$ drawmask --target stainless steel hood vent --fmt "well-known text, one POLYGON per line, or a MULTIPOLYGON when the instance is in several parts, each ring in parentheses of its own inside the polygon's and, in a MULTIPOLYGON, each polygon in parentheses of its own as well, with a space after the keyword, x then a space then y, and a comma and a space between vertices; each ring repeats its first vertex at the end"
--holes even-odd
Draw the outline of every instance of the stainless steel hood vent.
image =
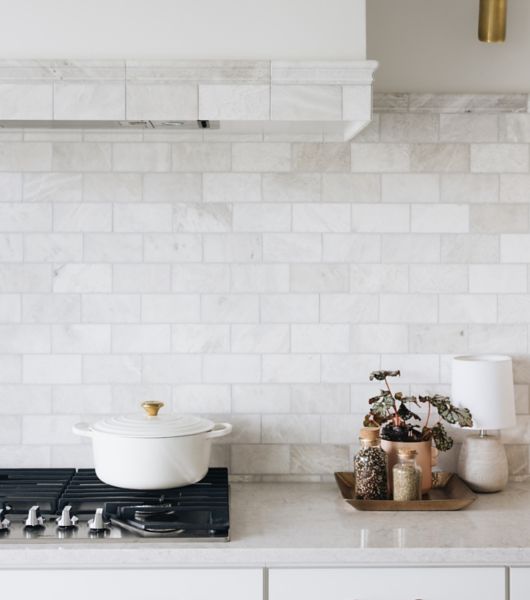
POLYGON ((192 130, 219 129, 219 121, 201 120, 169 120, 165 121, 145 120, 0 120, 0 128, 3 129, 115 129, 124 129, 147 130, 154 129, 177 130, 192 130))

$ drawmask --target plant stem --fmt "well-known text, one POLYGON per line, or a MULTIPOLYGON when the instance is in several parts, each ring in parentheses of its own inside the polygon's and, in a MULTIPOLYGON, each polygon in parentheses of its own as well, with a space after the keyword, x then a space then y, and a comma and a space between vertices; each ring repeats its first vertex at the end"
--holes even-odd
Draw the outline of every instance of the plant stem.
POLYGON ((424 428, 428 427, 431 411, 431 404, 432 403, 428 402, 428 411, 425 423, 424 428))
POLYGON ((397 403, 396 405, 396 400, 389 385, 386 377, 385 376, 384 381, 387 389, 393 401, 394 416, 393 419, 395 426, 400 425, 401 420, 398 414, 397 403))

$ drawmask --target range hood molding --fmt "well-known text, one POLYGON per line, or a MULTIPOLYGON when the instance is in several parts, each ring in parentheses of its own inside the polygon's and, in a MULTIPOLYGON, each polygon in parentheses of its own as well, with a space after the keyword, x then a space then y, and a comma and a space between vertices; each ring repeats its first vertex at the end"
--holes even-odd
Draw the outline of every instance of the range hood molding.
POLYGON ((0 121, 2 127, 33 128, 37 127, 78 128, 121 128, 136 121, 157 123, 155 128, 179 129, 172 122, 185 121, 184 129, 197 128, 193 123, 207 121, 218 124, 219 131, 245 133, 322 133, 349 139, 368 124, 372 117, 372 90, 373 74, 378 64, 374 61, 143 61, 117 60, 79 61, 1 60, 0 65, 0 121))

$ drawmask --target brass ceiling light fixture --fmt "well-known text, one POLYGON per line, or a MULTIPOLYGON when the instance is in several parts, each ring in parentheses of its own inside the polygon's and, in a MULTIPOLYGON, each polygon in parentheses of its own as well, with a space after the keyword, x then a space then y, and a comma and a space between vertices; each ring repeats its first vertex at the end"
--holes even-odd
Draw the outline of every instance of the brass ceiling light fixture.
POLYGON ((507 0, 480 0, 478 36, 480 41, 489 43, 504 42, 506 37, 506 28, 507 0))

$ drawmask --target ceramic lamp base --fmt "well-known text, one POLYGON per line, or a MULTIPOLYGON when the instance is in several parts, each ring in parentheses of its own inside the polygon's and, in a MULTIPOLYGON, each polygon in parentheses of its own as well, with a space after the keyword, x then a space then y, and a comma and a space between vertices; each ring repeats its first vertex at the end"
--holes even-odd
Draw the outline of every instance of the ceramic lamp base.
POLYGON ((505 450, 503 445, 497 437, 491 436, 472 436, 465 439, 458 460, 457 473, 469 486, 474 492, 497 492, 502 490, 506 487, 508 480, 508 464, 505 450))

